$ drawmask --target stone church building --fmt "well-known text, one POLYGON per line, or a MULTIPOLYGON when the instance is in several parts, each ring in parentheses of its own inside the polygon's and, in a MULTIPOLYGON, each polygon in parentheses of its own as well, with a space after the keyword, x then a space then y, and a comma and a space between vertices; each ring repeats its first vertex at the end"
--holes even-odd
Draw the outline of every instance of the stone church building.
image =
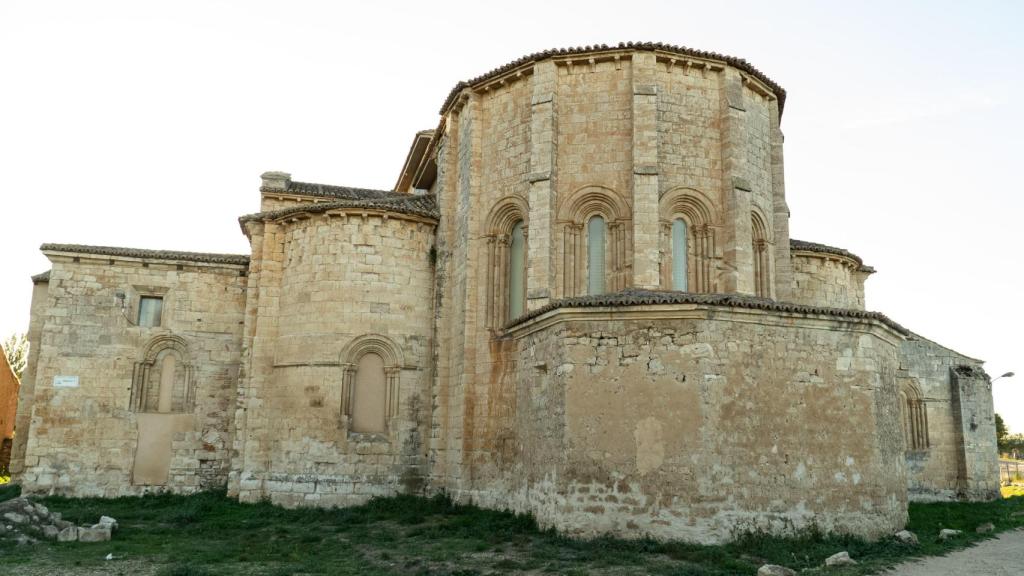
POLYGON ((782 534, 810 527, 877 538, 905 524, 908 499, 997 499, 997 461, 990 380, 978 361, 936 344, 865 307, 864 282, 875 271, 847 250, 790 238, 780 124, 786 92, 745 60, 663 44, 624 44, 537 52, 455 86, 442 105, 438 127, 416 133, 393 191, 298 182, 282 172, 263 174, 259 210, 238 220, 252 250, 233 255, 58 244, 41 246, 53 267, 34 279, 29 361, 21 391, 12 469, 28 493, 106 496, 219 488, 247 503, 265 498, 286 506, 344 506, 395 493, 447 493, 457 501, 535 514, 540 523, 574 535, 609 534, 720 542, 753 530, 782 534))

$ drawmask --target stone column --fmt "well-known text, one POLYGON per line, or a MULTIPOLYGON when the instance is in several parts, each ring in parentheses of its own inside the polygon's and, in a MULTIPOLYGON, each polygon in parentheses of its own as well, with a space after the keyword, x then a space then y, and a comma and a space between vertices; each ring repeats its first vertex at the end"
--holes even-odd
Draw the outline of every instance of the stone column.
POLYGON ((746 177, 745 114, 742 81, 739 71, 726 67, 719 76, 721 84, 721 131, 723 172, 722 179, 724 206, 724 264, 726 271, 722 279, 721 290, 726 293, 755 294, 750 191, 751 187, 746 177))
POLYGON ((659 195, 658 156, 656 62, 655 54, 648 52, 635 52, 632 58, 633 118, 633 275, 630 283, 637 288, 658 288, 660 284, 659 273, 659 256, 658 217, 659 195))
POLYGON ((548 60, 535 65, 532 81, 531 134, 529 206, 527 272, 527 310, 534 310, 547 304, 553 296, 555 265, 555 252, 553 243, 554 227, 555 193, 553 183, 555 168, 556 132, 555 93, 557 70, 554 61, 548 60))

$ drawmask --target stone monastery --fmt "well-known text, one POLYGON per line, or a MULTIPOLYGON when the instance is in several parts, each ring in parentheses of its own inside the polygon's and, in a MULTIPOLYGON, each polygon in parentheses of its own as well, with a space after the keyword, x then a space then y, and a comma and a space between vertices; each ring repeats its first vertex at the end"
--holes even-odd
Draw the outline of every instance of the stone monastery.
POLYGON ((344 506, 395 493, 446 493, 458 501, 528 513, 565 533, 721 542, 751 530, 782 534, 809 527, 876 538, 904 527, 908 500, 998 498, 998 480, 991 384, 980 363, 917 335, 879 313, 865 311, 864 281, 875 271, 847 250, 790 238, 784 185, 782 117, 786 91, 744 60, 670 45, 634 43, 536 52, 455 87, 442 105, 437 128, 416 133, 393 191, 298 182, 282 172, 263 173, 259 211, 238 219, 252 252, 232 255, 44 243, 51 270, 33 278, 30 361, 21 390, 12 471, 28 493, 115 496, 162 490, 186 492, 223 487, 244 502, 266 499, 287 506, 344 506))

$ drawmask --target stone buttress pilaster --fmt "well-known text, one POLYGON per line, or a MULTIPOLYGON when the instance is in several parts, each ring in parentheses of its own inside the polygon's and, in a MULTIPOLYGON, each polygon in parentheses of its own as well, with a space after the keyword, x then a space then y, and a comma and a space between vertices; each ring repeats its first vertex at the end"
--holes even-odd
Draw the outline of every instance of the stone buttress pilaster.
POLYGON ((527 310, 533 310, 544 306, 551 300, 555 278, 554 221, 555 202, 553 181, 555 176, 556 126, 555 98, 557 75, 557 69, 554 61, 548 60, 535 65, 532 81, 531 122, 529 188, 528 256, 527 275, 527 310))
POLYGON ((721 82, 722 154, 722 194, 724 201, 724 261, 725 271, 722 278, 721 289, 725 293, 755 294, 753 250, 752 251, 751 187, 747 178, 745 114, 742 79, 738 70, 726 67, 719 76, 721 82))
POLYGON ((775 299, 783 301, 792 301, 794 291, 789 238, 789 222, 790 212, 785 196, 784 167, 784 155, 783 151, 784 137, 780 127, 780 117, 779 102, 777 98, 772 98, 770 107, 771 135, 771 158, 773 205, 774 249, 774 271, 775 299))
POLYGON ((655 53, 637 52, 632 56, 633 128, 632 152, 633 160, 633 276, 631 284, 639 288, 658 288, 660 283, 659 222, 658 213, 659 199, 658 152, 656 62, 655 53))

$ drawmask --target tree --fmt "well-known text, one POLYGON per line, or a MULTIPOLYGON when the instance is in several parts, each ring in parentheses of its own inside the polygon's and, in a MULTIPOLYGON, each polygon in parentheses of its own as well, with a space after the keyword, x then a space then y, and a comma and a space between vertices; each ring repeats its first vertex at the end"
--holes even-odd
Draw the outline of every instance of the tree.
POLYGON ((28 357, 29 343, 25 334, 21 334, 15 333, 6 338, 0 344, 14 373, 20 381, 27 363, 28 357))
POLYGON ((997 412, 995 415, 995 422, 997 445, 1000 452, 1006 452, 1009 448, 1007 444, 1007 440, 1009 435, 1009 431, 1002 417, 997 412))

